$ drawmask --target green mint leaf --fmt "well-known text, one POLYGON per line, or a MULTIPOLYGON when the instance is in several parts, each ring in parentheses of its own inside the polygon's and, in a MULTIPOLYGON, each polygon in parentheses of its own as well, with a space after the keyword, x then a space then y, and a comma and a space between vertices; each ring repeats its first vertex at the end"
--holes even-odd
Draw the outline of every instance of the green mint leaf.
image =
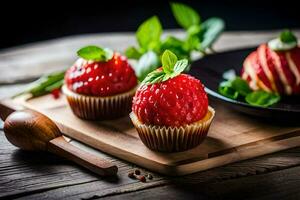
POLYGON ((156 69, 160 66, 160 62, 159 57, 155 52, 151 51, 149 51, 141 56, 135 69, 136 74, 139 80, 141 81, 145 80, 144 79, 147 75, 149 73, 156 69))
POLYGON ((162 66, 163 70, 166 74, 170 74, 174 71, 174 67, 177 61, 178 60, 176 55, 172 52, 169 50, 165 50, 163 54, 162 55, 162 66))
POLYGON ((255 91, 253 92, 248 94, 245 99, 248 104, 261 107, 267 107, 272 105, 280 101, 281 98, 280 97, 278 94, 270 93, 263 91, 255 91))
POLYGON ((160 42, 160 38, 162 31, 162 27, 159 20, 157 16, 153 16, 141 24, 138 29, 136 33, 137 40, 141 48, 145 50, 151 50, 156 49, 160 42))
POLYGON ((161 70, 156 70, 154 71, 153 71, 147 75, 145 79, 143 80, 141 84, 143 85, 144 84, 153 84, 159 82, 161 82, 163 79, 165 75, 165 73, 161 70))
POLYGON ((289 30, 285 30, 280 33, 280 37, 279 37, 282 42, 285 43, 297 43, 297 39, 295 35, 289 30))
POLYGON ((279 37, 272 40, 268 42, 268 45, 272 50, 277 51, 284 51, 289 50, 295 48, 298 44, 297 38, 295 36, 291 31, 287 30, 286 30, 282 32, 281 33, 279 37))
MULTIPOLYGON (((146 76, 142 82, 142 84, 152 84, 165 81, 178 75, 185 70, 188 65, 188 60, 184 59, 177 61, 177 56, 169 50, 166 50, 163 54, 161 59, 162 61, 162 69, 158 69, 154 71, 153 71, 146 76)), ((153 52, 151 54, 150 51, 148 56, 152 56, 153 52)), ((157 67, 157 65, 154 66, 157 67)))
POLYGON ((77 51, 78 56, 87 60, 100 61, 106 61, 110 60, 113 56, 113 51, 109 49, 105 48, 101 48, 96 46, 86 46, 77 51))
POLYGON ((219 93, 226 97, 231 98, 229 99, 234 99, 234 100, 238 99, 239 95, 239 94, 232 86, 232 85, 231 81, 224 81, 226 82, 221 82, 218 88, 219 93))
POLYGON ((127 58, 134 59, 139 59, 142 55, 141 51, 140 53, 139 50, 134 47, 130 47, 126 49, 125 54, 127 57, 127 58))
POLYGON ((244 97, 251 93, 252 91, 246 81, 239 77, 234 77, 236 78, 230 79, 228 80, 220 83, 218 90, 221 95, 222 93, 222 95, 232 99, 236 99, 239 97, 244 97))
POLYGON ((200 50, 205 50, 207 48, 211 47, 212 45, 218 38, 223 31, 225 27, 225 24, 223 20, 215 17, 213 18, 208 19, 202 23, 201 27, 201 31, 199 34, 201 44, 200 48, 202 49, 200 50))
POLYGON ((178 58, 178 59, 182 59, 186 58, 189 59, 190 57, 190 52, 186 47, 185 42, 172 36, 168 36, 163 42, 162 40, 161 47, 161 52, 163 52, 168 49, 169 50, 173 52, 178 58))
POLYGON ((240 77, 236 77, 236 78, 231 80, 231 84, 233 89, 234 89, 240 94, 243 96, 245 96, 252 92, 252 91, 249 86, 247 82, 241 78, 240 77))
POLYGON ((193 25, 199 25, 200 23, 200 17, 198 13, 192 8, 184 4, 180 3, 171 3, 171 8, 174 16, 178 24, 187 30, 187 29, 193 25))
POLYGON ((184 59, 177 61, 174 67, 173 72, 171 75, 171 78, 175 77, 180 74, 185 70, 188 65, 188 61, 187 59, 184 59))

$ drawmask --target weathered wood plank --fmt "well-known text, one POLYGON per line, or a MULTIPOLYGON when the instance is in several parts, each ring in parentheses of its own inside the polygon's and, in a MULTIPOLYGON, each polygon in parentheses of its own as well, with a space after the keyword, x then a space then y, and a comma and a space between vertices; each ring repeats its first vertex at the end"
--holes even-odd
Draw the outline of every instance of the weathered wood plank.
MULTIPOLYGON (((300 165, 300 148, 297 148, 282 152, 243 162, 237 163, 195 174, 177 178, 173 178, 163 177, 155 175, 155 178, 150 183, 140 183, 130 180, 130 183, 123 180, 129 180, 126 173, 121 172, 119 177, 120 181, 116 184, 107 185, 107 183, 103 183, 101 180, 83 184, 77 184, 72 186, 54 189, 36 194, 26 196, 26 199, 39 199, 46 198, 58 199, 62 198, 75 199, 83 199, 95 197, 101 197, 126 193, 142 190, 149 188, 167 185, 171 184, 182 185, 189 187, 195 187, 198 185, 209 185, 233 179, 239 179, 244 177, 267 173, 274 171, 278 171, 295 166, 300 165)), ((183 193, 189 192, 187 191, 183 193)))
MULTIPOLYGON (((110 196, 106 196, 104 199, 118 200, 119 199, 169 199, 245 199, 299 199, 300 197, 300 192, 299 188, 300 182, 300 167, 297 167, 288 169, 260 175, 230 180, 212 184, 188 185, 167 185, 162 187, 150 188, 150 189, 110 196)), ((98 196, 94 196, 96 199, 98 196)))

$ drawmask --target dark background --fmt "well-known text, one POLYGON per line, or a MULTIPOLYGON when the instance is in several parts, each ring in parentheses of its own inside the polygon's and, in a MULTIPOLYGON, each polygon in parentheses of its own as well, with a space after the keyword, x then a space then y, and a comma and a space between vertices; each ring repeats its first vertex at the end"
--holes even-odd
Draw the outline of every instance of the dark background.
MULTIPOLYGON (((171 12, 168 1, 145 1, 131 0, 115 1, 111 0, 105 1, 89 1, 85 0, 79 1, 44 1, 34 2, 25 1, 17 2, 19 1, 9 2, 10 5, 2 6, 0 13, 1 18, 0 41, 0 48, 4 48, 27 43, 70 35, 86 33, 93 33, 117 31, 135 31, 140 23, 152 15, 158 15, 165 29, 170 28, 179 28, 174 19, 171 12)), ((213 16, 217 16, 223 18, 226 23, 226 30, 264 30, 290 28, 300 28, 300 13, 299 6, 296 2, 284 1, 244 0, 196 0, 192 1, 179 1, 188 4, 199 11, 203 20, 213 16)))

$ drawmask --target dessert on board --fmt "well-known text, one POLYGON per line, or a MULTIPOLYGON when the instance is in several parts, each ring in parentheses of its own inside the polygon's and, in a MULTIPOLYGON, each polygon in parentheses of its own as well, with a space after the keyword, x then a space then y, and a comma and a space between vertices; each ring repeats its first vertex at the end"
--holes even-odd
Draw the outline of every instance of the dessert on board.
POLYGON ((81 49, 77 52, 80 57, 75 63, 75 64, 68 69, 65 75, 65 84, 62 89, 74 114, 81 118, 91 120, 100 120, 117 118, 129 114, 131 108, 132 98, 135 92, 138 82, 134 70, 128 62, 125 56, 111 50, 94 46, 89 46, 81 49))
POLYGON ((207 95, 201 82, 190 75, 182 73, 188 65, 187 59, 178 60, 175 54, 166 49, 162 56, 162 67, 148 74, 137 90, 133 100, 132 111, 130 115, 132 121, 143 143, 152 150, 167 152, 172 152, 188 150, 200 144, 206 136, 210 125, 214 116, 214 109, 209 107, 207 95))

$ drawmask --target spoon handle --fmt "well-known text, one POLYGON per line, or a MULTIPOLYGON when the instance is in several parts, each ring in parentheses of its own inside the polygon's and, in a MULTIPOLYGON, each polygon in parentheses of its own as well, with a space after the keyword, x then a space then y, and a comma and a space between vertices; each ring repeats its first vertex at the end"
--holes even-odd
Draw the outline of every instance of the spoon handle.
POLYGON ((100 158, 86 151, 84 151, 66 141, 63 136, 61 136, 54 139, 53 139, 48 143, 47 150, 55 154, 66 158, 88 169, 93 172, 102 176, 109 176, 116 175, 116 174, 118 170, 117 166, 106 160, 100 158))

